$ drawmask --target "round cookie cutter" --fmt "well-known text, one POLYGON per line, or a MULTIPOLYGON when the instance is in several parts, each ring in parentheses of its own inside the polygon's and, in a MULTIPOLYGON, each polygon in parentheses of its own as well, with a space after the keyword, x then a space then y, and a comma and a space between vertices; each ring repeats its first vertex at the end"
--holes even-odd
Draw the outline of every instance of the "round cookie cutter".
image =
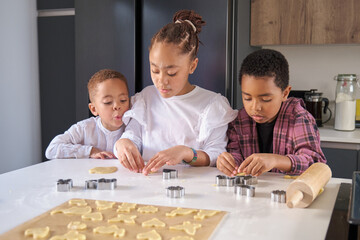
POLYGON ((238 184, 234 186, 234 193, 239 196, 255 197, 255 187, 250 185, 238 184))

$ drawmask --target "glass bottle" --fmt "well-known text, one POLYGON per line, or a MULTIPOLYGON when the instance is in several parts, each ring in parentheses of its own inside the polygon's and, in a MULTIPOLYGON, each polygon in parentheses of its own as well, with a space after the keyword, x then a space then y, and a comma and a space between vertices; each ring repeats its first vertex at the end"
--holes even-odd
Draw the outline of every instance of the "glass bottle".
POLYGON ((335 97, 335 129, 345 131, 353 131, 355 128, 356 100, 355 95, 356 88, 355 90, 357 78, 355 74, 338 74, 335 78, 337 82, 335 97))

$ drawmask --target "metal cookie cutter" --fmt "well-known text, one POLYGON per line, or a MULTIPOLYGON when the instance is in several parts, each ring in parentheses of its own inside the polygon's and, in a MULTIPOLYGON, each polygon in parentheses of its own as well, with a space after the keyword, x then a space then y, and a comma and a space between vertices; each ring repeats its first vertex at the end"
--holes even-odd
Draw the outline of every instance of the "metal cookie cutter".
POLYGON ((257 178, 257 177, 249 175, 245 175, 247 176, 237 176, 235 180, 235 184, 252 185, 254 185, 258 183, 257 178))
POLYGON ((114 179, 110 179, 100 178, 102 179, 94 180, 89 180, 85 181, 85 189, 89 189, 106 190, 114 190, 117 186, 117 179, 113 178, 114 179))
POLYGON ((174 169, 163 169, 163 179, 173 179, 178 178, 178 171, 174 169))
POLYGON ((180 198, 184 196, 185 194, 185 189, 183 187, 179 186, 170 186, 166 188, 166 194, 168 197, 175 198, 180 198))
POLYGON ((241 184, 237 184, 239 185, 235 185, 234 189, 234 193, 237 195, 250 197, 254 197, 255 195, 255 187, 253 186, 241 184))
POLYGON ((70 191, 73 186, 73 182, 72 179, 59 179, 57 182, 57 191, 60 192, 66 192, 70 191))
POLYGON ((275 202, 284 203, 286 202, 286 191, 282 190, 275 190, 271 192, 271 201, 275 202))
POLYGON ((235 177, 230 177, 223 175, 217 175, 216 178, 216 184, 219 186, 225 186, 230 187, 234 186, 235 181, 235 177))

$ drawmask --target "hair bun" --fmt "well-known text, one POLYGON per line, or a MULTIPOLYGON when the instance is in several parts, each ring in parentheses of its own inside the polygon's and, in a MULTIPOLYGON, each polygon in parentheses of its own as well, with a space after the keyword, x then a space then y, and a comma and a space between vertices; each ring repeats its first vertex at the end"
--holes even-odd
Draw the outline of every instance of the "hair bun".
POLYGON ((195 33, 200 33, 202 28, 206 23, 207 22, 203 21, 201 16, 194 11, 192 10, 180 10, 176 12, 173 17, 173 22, 180 21, 182 22, 186 20, 190 21, 192 24, 196 29, 195 33))

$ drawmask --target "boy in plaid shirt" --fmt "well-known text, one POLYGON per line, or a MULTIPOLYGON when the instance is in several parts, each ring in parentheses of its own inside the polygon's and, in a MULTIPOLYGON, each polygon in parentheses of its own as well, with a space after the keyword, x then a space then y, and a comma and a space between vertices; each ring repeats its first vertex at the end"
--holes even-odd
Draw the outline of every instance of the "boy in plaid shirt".
POLYGON ((289 84, 289 69, 287 61, 282 54, 274 50, 263 49, 252 53, 245 58, 241 67, 239 80, 242 88, 242 96, 244 108, 240 110, 236 119, 229 124, 227 135, 229 139, 227 147, 227 152, 223 152, 217 159, 217 168, 227 175, 232 176, 242 172, 256 176, 268 171, 292 174, 300 174, 315 162, 327 162, 321 149, 319 132, 314 118, 305 108, 303 99, 287 98, 291 88, 289 84))

